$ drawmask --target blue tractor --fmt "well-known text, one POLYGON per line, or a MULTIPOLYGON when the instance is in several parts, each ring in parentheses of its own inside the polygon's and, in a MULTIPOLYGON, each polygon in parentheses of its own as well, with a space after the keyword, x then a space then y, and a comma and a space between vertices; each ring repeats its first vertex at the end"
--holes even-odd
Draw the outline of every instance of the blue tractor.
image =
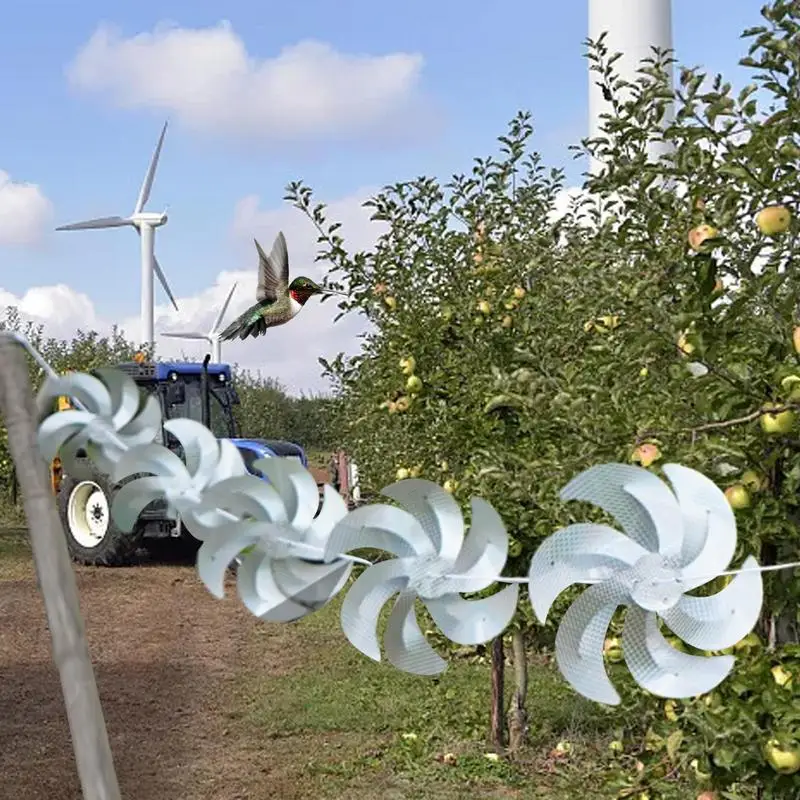
MULTIPOLYGON (((53 488, 71 556, 76 562, 88 565, 117 566, 130 563, 139 548, 160 541, 171 540, 193 547, 198 544, 180 522, 167 518, 165 502, 154 502, 145 509, 134 533, 119 531, 110 514, 111 501, 118 488, 87 459, 81 466, 80 476, 64 474, 57 459, 53 465, 53 488)), ((308 467, 306 454, 300 446, 290 442, 242 437, 234 411, 240 401, 233 382, 230 366, 226 364, 209 364, 210 356, 201 363, 131 361, 118 365, 118 369, 132 378, 141 389, 157 396, 165 420, 181 417, 197 420, 207 427, 219 438, 231 439, 238 448, 249 471, 264 478, 254 465, 257 460, 266 457, 290 457, 308 467)), ((163 428, 157 441, 182 456, 180 443, 163 428)))

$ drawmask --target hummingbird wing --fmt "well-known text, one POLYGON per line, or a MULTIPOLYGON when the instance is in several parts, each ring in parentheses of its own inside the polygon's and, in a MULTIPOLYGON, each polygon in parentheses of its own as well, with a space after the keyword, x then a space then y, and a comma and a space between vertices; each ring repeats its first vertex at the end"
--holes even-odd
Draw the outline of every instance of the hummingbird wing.
POLYGON ((281 231, 276 238, 270 255, 266 254, 257 240, 255 242, 259 257, 259 271, 256 298, 259 302, 274 301, 288 292, 289 278, 289 265, 288 252, 285 237, 281 231))

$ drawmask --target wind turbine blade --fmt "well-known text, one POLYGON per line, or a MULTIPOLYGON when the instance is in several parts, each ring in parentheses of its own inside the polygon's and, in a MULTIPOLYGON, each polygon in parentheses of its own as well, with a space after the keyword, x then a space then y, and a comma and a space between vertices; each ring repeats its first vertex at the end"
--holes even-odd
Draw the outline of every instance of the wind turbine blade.
POLYGON ((209 335, 197 332, 163 332, 159 334, 166 337, 197 340, 204 340, 209 341, 209 335))
POLYGON ((149 166, 140 191, 133 214, 137 214, 142 211, 149 198, 156 171, 159 158, 167 128, 168 123, 166 121, 163 127, 154 153, 149 166))
POLYGON ((233 295, 237 287, 237 283, 234 283, 212 327, 211 332, 213 334, 217 332, 221 324, 226 312, 233 295))
POLYGON ((178 306, 169 286, 164 273, 156 257, 154 255, 153 260, 154 270, 161 284, 175 309, 178 310, 178 306))
POLYGON ((99 229, 119 227, 134 224, 127 218, 123 218, 119 216, 113 216, 109 217, 97 218, 89 220, 65 225, 56 228, 56 231, 65 231, 91 229, 99 229))

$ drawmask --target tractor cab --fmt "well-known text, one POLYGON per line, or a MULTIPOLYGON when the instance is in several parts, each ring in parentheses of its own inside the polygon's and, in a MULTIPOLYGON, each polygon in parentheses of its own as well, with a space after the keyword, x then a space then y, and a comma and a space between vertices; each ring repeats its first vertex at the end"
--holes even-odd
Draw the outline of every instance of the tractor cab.
MULTIPOLYGON (((117 369, 128 375, 141 389, 158 397, 163 419, 187 418, 200 422, 218 438, 231 440, 239 450, 248 471, 263 479, 267 479, 255 466, 255 462, 265 457, 290 457, 308 467, 306 452, 298 445, 290 442, 242 437, 233 409, 240 401, 233 383, 230 366, 226 364, 209 364, 209 356, 201 363, 177 362, 148 362, 140 353, 134 360, 117 365, 117 369)), ((101 475, 87 459, 81 475, 65 475, 60 462, 57 458, 52 464, 52 483, 72 558, 80 563, 94 565, 115 565, 128 563, 142 540, 178 538, 197 545, 180 521, 169 518, 165 501, 154 501, 141 512, 137 528, 132 534, 118 531, 110 514, 110 506, 118 486, 113 485, 107 476, 101 475)), ((163 428, 156 440, 183 458, 180 442, 163 428)), ((72 407, 67 397, 58 400, 59 410, 72 407)))

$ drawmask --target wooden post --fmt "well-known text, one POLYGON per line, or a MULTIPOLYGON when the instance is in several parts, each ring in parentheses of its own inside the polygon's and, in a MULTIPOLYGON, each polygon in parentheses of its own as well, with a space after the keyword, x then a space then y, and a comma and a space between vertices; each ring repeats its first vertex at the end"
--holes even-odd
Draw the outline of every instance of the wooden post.
POLYGON ((80 610, 77 586, 62 527, 56 509, 45 462, 40 456, 37 444, 37 414, 23 351, 11 338, 0 332, 0 411, 7 427, 9 445, 20 487, 40 590, 43 596, 51 638, 53 657, 59 672, 76 762, 84 800, 121 800, 120 792, 80 610))

